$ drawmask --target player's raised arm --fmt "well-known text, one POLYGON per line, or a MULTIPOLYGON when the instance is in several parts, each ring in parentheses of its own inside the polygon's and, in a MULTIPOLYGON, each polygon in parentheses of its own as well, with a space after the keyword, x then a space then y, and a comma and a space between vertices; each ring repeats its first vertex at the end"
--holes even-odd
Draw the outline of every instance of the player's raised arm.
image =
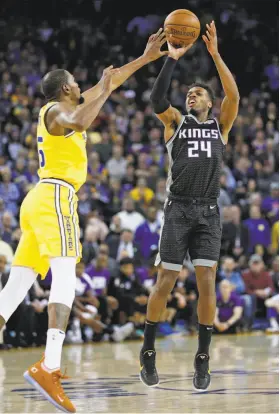
MULTIPOLYGON (((157 33, 150 36, 145 49, 143 55, 136 59, 119 68, 118 72, 115 72, 112 77, 112 90, 114 90, 124 83, 128 78, 138 70, 147 64, 169 53, 168 51, 161 51, 161 48, 166 41, 166 37, 164 32, 160 28, 157 33)), ((101 92, 101 80, 98 84, 83 93, 82 96, 87 100, 99 95, 101 92)))
POLYGON ((103 71, 100 94, 98 96, 91 99, 87 99, 83 104, 79 105, 73 111, 73 107, 67 103, 62 102, 50 109, 48 129, 54 133, 55 133, 56 128, 62 128, 81 132, 88 129, 97 116, 101 108, 112 92, 112 76, 117 70, 110 66, 103 71))
POLYGON ((153 106, 154 111, 156 115, 161 121, 165 125, 164 137, 166 142, 171 138, 181 120, 182 115, 176 108, 172 107, 166 97, 167 92, 169 88, 173 72, 176 65, 178 59, 182 56, 191 48, 192 44, 185 47, 176 49, 168 42, 169 55, 164 64, 154 84, 150 99, 153 106))
POLYGON ((216 66, 223 88, 225 95, 221 107, 221 111, 219 119, 219 122, 221 126, 223 138, 227 141, 229 132, 238 113, 239 101, 240 97, 237 85, 232 74, 221 57, 218 51, 218 47, 217 34, 215 24, 213 20, 210 25, 206 25, 207 28, 206 35, 203 35, 202 37, 207 47, 208 51, 212 57, 216 66))

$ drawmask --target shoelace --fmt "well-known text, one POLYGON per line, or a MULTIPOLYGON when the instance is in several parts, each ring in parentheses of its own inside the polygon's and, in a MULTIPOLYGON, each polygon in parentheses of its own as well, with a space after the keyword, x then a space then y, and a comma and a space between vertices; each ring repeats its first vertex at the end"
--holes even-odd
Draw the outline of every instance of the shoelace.
POLYGON ((201 375, 206 376, 206 375, 208 372, 208 359, 203 360, 200 358, 197 360, 199 361, 196 365, 196 369, 199 373, 201 375))
POLYGON ((146 368, 147 373, 151 375, 151 374, 154 375, 156 374, 155 362, 155 358, 154 357, 152 358, 147 359, 147 363, 146 368))
POLYGON ((58 388, 59 392, 60 395, 64 397, 65 397, 65 394, 60 381, 62 380, 60 379, 69 379, 70 377, 66 375, 67 370, 66 368, 63 375, 60 370, 52 373, 52 377, 54 385, 58 388))

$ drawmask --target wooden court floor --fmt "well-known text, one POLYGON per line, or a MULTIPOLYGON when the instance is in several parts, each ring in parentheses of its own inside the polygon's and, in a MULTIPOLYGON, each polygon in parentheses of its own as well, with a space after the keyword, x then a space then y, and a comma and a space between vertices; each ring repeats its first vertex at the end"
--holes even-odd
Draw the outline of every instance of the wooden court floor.
MULTIPOLYGON (((279 361, 278 357, 279 335, 260 335, 213 337, 211 360, 212 382, 210 390, 206 393, 196 394, 192 388, 193 358, 197 341, 195 337, 174 336, 157 342, 158 358, 158 368, 161 380, 159 387, 150 389, 144 386, 138 379, 139 366, 138 357, 141 342, 130 342, 119 344, 78 345, 65 347, 63 357, 63 367, 67 366, 67 373, 72 378, 64 383, 68 394, 73 400, 79 413, 279 413, 278 387, 279 383, 278 376, 279 361)), ((42 349, 29 349, 4 352, 0 352, 0 413, 57 413, 56 409, 40 397, 38 393, 25 383, 22 374, 27 367, 41 357, 42 349)))

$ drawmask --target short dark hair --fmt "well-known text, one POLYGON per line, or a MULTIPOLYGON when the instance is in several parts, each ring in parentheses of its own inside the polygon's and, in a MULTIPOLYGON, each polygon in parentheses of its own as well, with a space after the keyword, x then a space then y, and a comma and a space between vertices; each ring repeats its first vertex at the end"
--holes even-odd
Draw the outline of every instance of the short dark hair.
POLYGON ((128 264, 132 264, 132 265, 134 264, 134 260, 132 258, 128 257, 125 257, 121 259, 119 263, 120 267, 128 264))
MULTIPOLYGON (((214 105, 215 99, 215 95, 212 89, 208 84, 201 82, 195 82, 189 86, 189 91, 192 88, 196 87, 200 87, 206 90, 208 94, 213 105, 214 105)), ((212 108, 210 108, 208 112, 209 115, 212 111, 212 108)))
POLYGON ((48 101, 52 100, 57 99, 60 97, 61 89, 64 84, 68 83, 68 78, 69 74, 66 70, 62 69, 57 69, 47 73, 44 77, 41 83, 41 86, 42 92, 48 101))

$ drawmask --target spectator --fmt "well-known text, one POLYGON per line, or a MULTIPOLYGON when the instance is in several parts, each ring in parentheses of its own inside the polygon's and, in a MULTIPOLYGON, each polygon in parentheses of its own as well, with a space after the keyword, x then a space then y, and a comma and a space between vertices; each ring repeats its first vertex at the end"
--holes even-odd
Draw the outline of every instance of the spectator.
POLYGON ((5 255, 1 254, 0 255, 0 292, 6 283, 8 279, 8 274, 6 273, 7 259, 5 255))
POLYGON ((117 214, 117 215, 121 220, 121 228, 124 229, 129 229, 134 233, 135 231, 145 220, 142 214, 138 213, 135 209, 134 201, 132 199, 128 198, 123 201, 122 211, 117 214))
POLYGON ((268 332, 278 332, 279 330, 279 326, 278 322, 279 318, 279 256, 278 256, 276 257, 275 257, 272 263, 272 270, 270 273, 274 286, 276 294, 270 298, 265 301, 265 305, 267 309, 267 319, 268 317, 270 323, 270 327, 268 328, 268 332))
POLYGON ((219 284, 219 290, 220 292, 217 297, 217 307, 216 314, 214 322, 214 326, 216 333, 231 334, 236 333, 241 323, 242 313, 243 311, 241 298, 235 293, 233 291, 231 283, 225 279, 219 284))
POLYGON ((279 293, 270 298, 265 300, 265 305, 267 309, 267 318, 270 323, 270 327, 266 330, 269 332, 279 332, 279 326, 278 322, 279 318, 279 293))
POLYGON ((241 223, 241 211, 239 205, 232 205, 229 211, 230 221, 223 224, 222 241, 222 247, 221 249, 223 254, 228 254, 232 256, 237 260, 243 255, 247 256, 248 252, 249 240, 249 232, 247 227, 241 223))
POLYGON ((2 170, 1 174, 2 178, 2 183, 0 183, 0 197, 4 200, 6 207, 6 209, 10 212, 15 215, 17 215, 19 210, 18 203, 20 199, 20 194, 18 189, 16 185, 11 180, 11 173, 9 168, 4 169, 6 170, 2 170))
POLYGON ((279 220, 279 184, 274 182, 270 184, 270 196, 267 197, 263 199, 262 205, 262 209, 266 215, 268 219, 272 224, 279 220))
POLYGON ((136 184, 135 169, 133 165, 134 164, 128 164, 127 167, 125 176, 122 180, 122 183, 123 187, 126 186, 130 189, 132 189, 136 184))
POLYGON ((132 320, 136 312, 145 315, 149 292, 140 284, 138 277, 134 270, 133 259, 126 257, 120 260, 120 267, 118 275, 114 278, 111 277, 108 288, 108 295, 115 297, 119 303, 119 320, 122 324, 128 320, 132 320))
POLYGON ((81 224, 83 225, 86 220, 87 215, 92 211, 93 204, 88 189, 86 185, 83 185, 78 192, 79 203, 78 204, 78 210, 80 221, 81 219, 81 224))
POLYGON ((106 212, 107 212, 109 217, 111 218, 111 217, 119 212, 121 208, 122 200, 121 202, 122 194, 121 182, 120 180, 115 178, 111 178, 110 181, 109 196, 109 200, 108 204, 106 208, 106 212))
POLYGON ((121 228, 121 220, 119 216, 116 215, 112 217, 112 220, 110 226, 110 231, 106 239, 106 242, 109 247, 109 256, 114 258, 117 254, 117 250, 119 243, 122 229, 121 228))
POLYGON ((277 256, 273 259, 272 264, 272 268, 270 272, 270 276, 271 276, 274 286, 276 292, 279 292, 279 256, 277 256))
POLYGON ((107 290, 107 285, 109 281, 110 277, 110 273, 108 267, 108 256, 103 253, 99 251, 95 260, 86 268, 85 272, 90 276, 91 282, 90 284, 96 295, 105 295, 107 290))
POLYGON ((30 321, 32 321, 32 326, 29 339, 27 336, 26 340, 29 345, 33 342, 38 346, 45 344, 47 339, 48 321, 48 310, 47 312, 49 294, 50 292, 49 287, 41 287, 36 279, 34 283, 29 291, 27 296, 25 299, 25 304, 29 305, 28 314, 25 315, 26 319, 29 316, 30 321), (36 336, 33 338, 33 332, 36 332, 36 336))
POLYGON ((121 180, 125 177, 126 171, 127 162, 123 156, 123 150, 121 146, 119 145, 114 145, 113 148, 112 152, 112 156, 107 163, 106 166, 110 176, 111 177, 121 180))
POLYGON ((82 256, 85 264, 87 265, 96 257, 98 249, 97 236, 95 229, 93 226, 88 226, 85 231, 85 239, 82 246, 82 256))
POLYGON ((165 179, 160 179, 157 181, 156 192, 155 197, 158 202, 159 202, 162 207, 167 198, 166 181, 165 179))
POLYGON ((257 245, 263 246, 267 248, 271 245, 271 234, 269 224, 266 219, 262 219, 260 209, 258 206, 251 206, 250 211, 250 218, 244 221, 244 225, 248 228, 249 232, 249 253, 252 253, 257 245))
POLYGON ((220 190, 220 194, 218 198, 218 204, 220 209, 222 209, 226 206, 230 206, 231 204, 231 200, 230 196, 227 191, 226 188, 227 183, 226 179, 226 175, 223 171, 221 174, 220 181, 220 186, 221 184, 220 190))
POLYGON ((219 273, 220 278, 228 280, 231 283, 232 287, 232 291, 238 294, 239 295, 244 293, 245 291, 245 285, 240 272, 235 270, 237 265, 233 258, 229 257, 227 257, 223 259, 221 270, 219 273))
POLYGON ((110 251, 110 256, 117 260, 118 262, 124 257, 134 258, 136 251, 136 247, 133 242, 133 234, 131 230, 127 229, 123 229, 121 233, 121 236, 118 244, 112 244, 108 243, 110 251))
POLYGON ((252 325, 252 320, 257 310, 257 314, 264 316, 265 312, 264 301, 271 296, 275 292, 274 287, 272 279, 268 272, 265 270, 264 265, 262 258, 258 255, 255 254, 250 257, 249 263, 249 269, 243 272, 242 276, 245 284, 245 291, 246 295, 244 296, 245 302, 244 316, 245 316, 247 324, 252 325))
POLYGON ((96 176, 100 175, 104 173, 104 165, 101 164, 100 160, 99 153, 95 152, 92 152, 89 157, 88 160, 88 171, 91 176, 96 176))
POLYGON ((85 327, 89 328, 84 335, 85 339, 91 339, 94 332, 98 334, 102 337, 104 334, 108 334, 112 341, 118 342, 122 341, 132 333, 134 328, 133 324, 129 323, 121 327, 110 325, 112 324, 105 324, 99 321, 96 317, 100 303, 96 297, 95 297, 87 280, 87 276, 84 272, 84 265, 81 261, 77 266, 77 274, 76 295, 73 308, 73 315, 70 322, 70 328, 67 332, 67 341, 71 343, 81 343, 83 342, 82 338, 81 327, 85 327))
POLYGON ((188 267, 184 265, 180 272, 173 291, 167 305, 167 307, 175 308, 177 312, 176 315, 176 319, 180 319, 184 320, 186 324, 186 328, 191 332, 195 332, 197 324, 197 303, 198 295, 197 286, 195 280, 194 280, 188 267))
POLYGON ((101 243, 99 246, 98 254, 102 254, 106 256, 107 256, 108 264, 108 268, 111 275, 115 270, 117 268, 117 264, 116 260, 109 256, 109 248, 108 244, 104 243, 101 243))
POLYGON ((151 189, 147 187, 147 182, 145 178, 139 178, 137 182, 137 185, 130 193, 131 198, 135 201, 139 203, 140 206, 145 208, 146 207, 150 204, 154 197, 154 193, 151 189))
POLYGON ((9 244, 4 241, 0 239, 0 255, 4 255, 5 256, 7 261, 7 265, 10 266, 12 262, 14 254, 13 255, 13 251, 9 244))
POLYGON ((147 211, 147 220, 137 228, 135 233, 134 242, 137 247, 137 249, 142 257, 146 260, 150 257, 151 251, 157 248, 159 240, 160 225, 157 219, 157 208, 150 206, 147 211))
POLYGON ((101 162, 106 164, 108 160, 109 160, 112 153, 112 145, 110 137, 110 135, 107 131, 103 131, 101 134, 101 142, 96 144, 95 145, 95 150, 99 155, 101 162))
POLYGON ((156 266, 155 268, 154 262, 155 264, 155 259, 158 251, 157 249, 153 251, 152 251, 150 256, 149 258, 148 265, 139 267, 136 268, 136 273, 138 274, 141 285, 145 287, 150 293, 154 285, 156 281, 158 270, 156 266))
POLYGON ((98 210, 94 210, 88 217, 88 220, 87 225, 91 227, 94 231, 96 235, 96 239, 99 241, 104 241, 106 238, 109 232, 109 230, 106 224, 102 219, 99 214, 98 210))
POLYGON ((13 218, 11 213, 7 211, 3 214, 2 219, 2 236, 1 234, 2 240, 11 245, 12 241, 12 236, 13 230, 12 226, 13 222, 13 218))
POLYGON ((273 56, 272 61, 270 64, 265 67, 264 72, 267 77, 269 81, 269 85, 271 90, 276 91, 278 91, 279 87, 279 70, 278 72, 279 65, 278 60, 278 56, 273 56))

